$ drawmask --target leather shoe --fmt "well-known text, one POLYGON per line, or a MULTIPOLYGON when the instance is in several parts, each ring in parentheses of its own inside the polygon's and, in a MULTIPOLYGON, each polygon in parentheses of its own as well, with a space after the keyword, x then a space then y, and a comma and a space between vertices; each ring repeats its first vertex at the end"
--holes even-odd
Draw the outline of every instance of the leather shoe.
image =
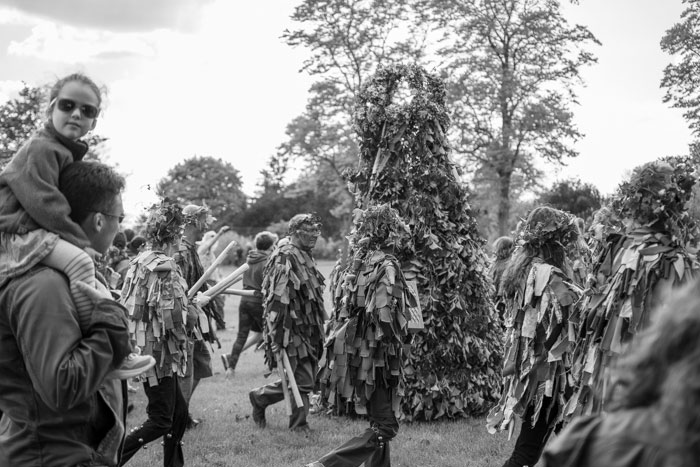
POLYGON ((253 391, 249 392, 249 398, 253 409, 252 416, 253 420, 257 426, 261 428, 265 428, 266 426, 265 411, 265 407, 258 404, 253 391))

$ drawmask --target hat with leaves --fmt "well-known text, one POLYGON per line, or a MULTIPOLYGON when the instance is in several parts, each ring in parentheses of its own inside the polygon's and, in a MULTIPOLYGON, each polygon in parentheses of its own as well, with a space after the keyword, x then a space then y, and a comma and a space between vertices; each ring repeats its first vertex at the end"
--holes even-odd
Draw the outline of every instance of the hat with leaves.
POLYGON ((635 168, 629 180, 620 184, 613 198, 613 207, 620 217, 634 220, 640 224, 649 226, 661 221, 667 229, 674 231, 679 230, 683 231, 687 230, 689 225, 694 223, 687 212, 686 205, 692 195, 693 187, 697 180, 696 168, 691 159, 687 157, 666 157, 635 168))
POLYGON ((288 224, 288 233, 290 236, 304 225, 308 225, 314 227, 320 228, 322 224, 320 217, 313 213, 305 213, 301 214, 294 215, 290 220, 288 224))
POLYGON ((560 210, 547 206, 540 206, 530 211, 526 218, 519 223, 517 234, 517 240, 520 245, 526 245, 535 248, 540 248, 545 245, 554 244, 561 244, 563 247, 577 240, 579 233, 576 223, 576 218, 572 215, 560 210))
POLYGON ((184 220, 181 207, 177 203, 171 202, 168 198, 164 198, 160 204, 155 204, 151 206, 146 224, 146 237, 155 245, 160 245, 172 243, 181 237, 184 220))
POLYGON ((353 211, 354 228, 351 239, 354 245, 361 247, 371 248, 382 247, 394 247, 399 248, 411 234, 409 228, 402 219, 397 210, 393 208, 388 204, 381 204, 379 205, 372 205, 364 210, 358 208, 353 211))
POLYGON ((207 230, 212 223, 217 220, 210 213, 209 208, 205 205, 202 206, 191 204, 184 207, 182 210, 185 225, 194 225, 199 230, 207 230))

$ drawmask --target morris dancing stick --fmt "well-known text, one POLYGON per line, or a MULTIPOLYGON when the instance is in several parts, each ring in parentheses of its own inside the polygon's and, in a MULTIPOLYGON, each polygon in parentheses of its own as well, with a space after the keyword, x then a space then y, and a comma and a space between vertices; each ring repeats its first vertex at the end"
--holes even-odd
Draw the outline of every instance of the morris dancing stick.
POLYGON ((223 251, 219 255, 214 261, 211 265, 203 274, 200 278, 192 287, 188 292, 188 298, 191 299, 195 296, 196 293, 201 287, 210 277, 218 266, 222 263, 228 254, 238 242, 232 240, 223 251))
POLYGON ((292 408, 291 401, 288 389, 287 377, 285 373, 285 368, 283 365, 283 359, 281 353, 283 352, 278 352, 274 355, 276 356, 277 366, 278 372, 281 379, 282 388, 284 396, 285 406, 287 415, 291 416, 293 412, 292 408))
POLYGON ((298 408, 305 407, 299 391, 291 366, 288 356, 285 350, 283 348, 280 352, 282 356, 283 362, 289 378, 289 384, 292 390, 296 404, 298 408))
POLYGON ((203 295, 210 297, 214 297, 230 286, 234 284, 241 279, 244 273, 249 269, 249 265, 245 263, 223 279, 211 288, 204 292, 203 295))
POLYGON ((233 289, 231 288, 229 289, 224 290, 220 293, 230 295, 246 296, 249 297, 255 296, 255 291, 253 290, 233 289))

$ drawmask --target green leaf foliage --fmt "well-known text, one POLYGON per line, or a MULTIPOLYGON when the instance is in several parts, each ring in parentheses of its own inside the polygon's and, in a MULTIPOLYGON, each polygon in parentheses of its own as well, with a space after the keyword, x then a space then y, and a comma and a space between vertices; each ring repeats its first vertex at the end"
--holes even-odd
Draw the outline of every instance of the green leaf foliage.
POLYGON ((235 216, 242 212, 246 204, 246 198, 241 188, 242 184, 238 171, 229 163, 217 158, 200 156, 195 156, 185 160, 169 170, 167 175, 158 183, 156 191, 159 196, 169 198, 184 206, 188 204, 208 205, 213 216, 217 218, 217 225, 234 225, 235 216))
POLYGON ((416 278, 426 328, 415 336, 412 352, 406 367, 406 389, 402 409, 406 418, 412 420, 432 420, 484 413, 497 398, 500 381, 501 355, 501 331, 488 295, 487 268, 482 246, 484 242, 477 232, 466 189, 460 184, 455 166, 448 157, 449 149, 446 136, 449 120, 445 107, 445 86, 442 80, 416 66, 396 65, 380 69, 359 92, 355 114, 355 128, 359 138, 360 158, 358 171, 349 177, 358 208, 385 203, 398 210, 411 231, 411 241, 401 250, 396 252, 408 279, 416 278))

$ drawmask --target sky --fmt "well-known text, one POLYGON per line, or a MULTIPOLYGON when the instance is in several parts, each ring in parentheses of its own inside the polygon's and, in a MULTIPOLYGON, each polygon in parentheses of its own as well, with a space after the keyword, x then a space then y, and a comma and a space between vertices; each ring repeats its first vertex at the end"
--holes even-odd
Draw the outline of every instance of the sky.
MULTIPOLYGON (((172 166, 194 155, 220 157, 239 170, 246 194, 253 195, 261 179, 260 171, 285 137, 285 126, 304 109, 312 79, 299 71, 307 52, 289 47, 279 38, 286 28, 295 28, 290 16, 299 0, 261 0, 250 2, 223 0, 0 0, 0 103, 16 96, 23 83, 40 86, 75 71, 82 71, 107 88, 106 102, 95 132, 109 138, 107 160, 128 176, 123 205, 133 218, 157 199, 152 189, 172 166)), ((579 106, 574 108, 576 125, 586 136, 575 145, 580 154, 563 169, 548 171, 547 180, 577 177, 596 186, 602 193, 609 194, 633 167, 662 156, 684 154, 692 137, 680 112, 663 103, 659 85, 664 67, 672 60, 658 46, 664 31, 680 19, 682 0, 580 0, 579 5, 565 3, 564 10, 569 21, 587 26, 603 44, 593 48, 599 63, 582 70, 585 86, 578 90, 579 106)))

